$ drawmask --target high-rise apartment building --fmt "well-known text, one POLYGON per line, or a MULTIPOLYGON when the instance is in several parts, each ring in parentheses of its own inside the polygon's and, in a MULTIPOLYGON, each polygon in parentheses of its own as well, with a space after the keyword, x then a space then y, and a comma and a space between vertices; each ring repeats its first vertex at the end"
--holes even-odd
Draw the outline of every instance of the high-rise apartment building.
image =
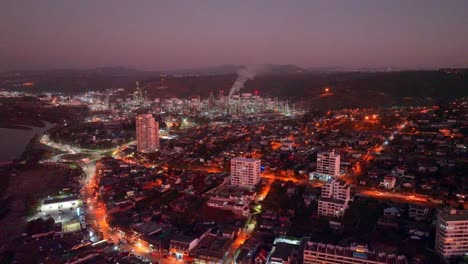
POLYGON ((322 152, 317 154, 317 158, 316 173, 330 176, 333 178, 339 177, 340 175, 340 155, 335 153, 333 149, 331 152, 322 152))
POLYGON ((144 153, 150 153, 155 151, 159 149, 159 124, 155 120, 152 114, 143 114, 136 117, 136 123, 137 145, 137 151, 144 153))
POLYGON ((468 210, 459 210, 447 208, 438 213, 437 219, 436 234, 435 251, 441 256, 448 260, 452 257, 466 255, 468 254, 468 210))
POLYGON ((321 215, 335 217, 342 217, 347 209, 350 199, 350 186, 346 182, 337 180, 331 180, 323 185, 322 189, 322 193, 318 203, 318 214, 321 215))
POLYGON ((235 158, 231 160, 231 184, 233 185, 250 187, 255 185, 260 182, 260 165, 261 161, 258 159, 239 158, 235 158))

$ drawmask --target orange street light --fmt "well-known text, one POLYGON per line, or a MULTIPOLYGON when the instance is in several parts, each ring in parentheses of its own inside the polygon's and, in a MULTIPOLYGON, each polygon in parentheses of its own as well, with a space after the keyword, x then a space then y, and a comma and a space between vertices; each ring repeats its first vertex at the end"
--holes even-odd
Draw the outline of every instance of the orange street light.
POLYGON ((369 116, 365 116, 365 120, 369 120, 369 116))

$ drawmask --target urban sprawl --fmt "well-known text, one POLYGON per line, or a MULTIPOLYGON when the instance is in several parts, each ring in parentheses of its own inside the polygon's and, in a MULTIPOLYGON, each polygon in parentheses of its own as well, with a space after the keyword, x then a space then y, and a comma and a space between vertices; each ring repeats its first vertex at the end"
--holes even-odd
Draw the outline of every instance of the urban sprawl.
MULTIPOLYGON (((137 82, 135 90, 129 94, 120 89, 74 95, 50 94, 37 95, 2 91, 1 98, 34 97, 48 109, 81 109, 80 114, 55 122, 55 126, 36 139, 35 147, 47 148, 51 154, 40 158, 37 165, 51 170, 60 169, 66 176, 66 185, 59 192, 38 198, 26 220, 28 229, 2 245, 6 248, 15 245, 16 259, 35 259, 37 263, 285 263, 349 263, 378 264, 430 263, 435 257, 445 261, 468 254, 468 183, 466 171, 468 99, 458 99, 448 104, 431 106, 309 111, 302 103, 264 97, 257 92, 211 95, 207 98, 148 98, 137 82)), ((331 93, 330 88, 325 88, 323 94, 331 93)))

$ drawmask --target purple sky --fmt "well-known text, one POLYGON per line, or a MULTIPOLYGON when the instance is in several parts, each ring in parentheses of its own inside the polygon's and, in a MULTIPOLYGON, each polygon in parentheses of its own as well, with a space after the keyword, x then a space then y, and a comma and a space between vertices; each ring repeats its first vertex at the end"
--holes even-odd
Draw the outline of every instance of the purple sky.
POLYGON ((390 1, 368 0, 319 1, 315 0, 294 1, 256 0, 237 1, 209 0, 164 1, 90 0, 4 0, 0 8, 0 70, 20 69, 67 68, 88 68, 106 66, 122 66, 154 70, 210 66, 222 64, 259 64, 264 63, 283 64, 290 63, 305 67, 338 66, 355 67, 397 66, 402 67, 468 67, 468 0, 442 0, 394 0, 390 1))

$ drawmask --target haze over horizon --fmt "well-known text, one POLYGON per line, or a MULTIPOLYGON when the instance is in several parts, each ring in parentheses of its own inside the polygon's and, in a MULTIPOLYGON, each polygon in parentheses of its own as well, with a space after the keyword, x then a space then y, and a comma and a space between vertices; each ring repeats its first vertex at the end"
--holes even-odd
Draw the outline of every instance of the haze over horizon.
POLYGON ((227 64, 294 64, 305 68, 335 66, 346 67, 382 67, 386 66, 409 68, 468 67, 468 1, 401 1, 298 1, 293 4, 285 1, 202 1, 172 1, 168 2, 150 1, 50 1, 19 0, 4 2, 0 11, 0 70, 76 68, 89 68, 113 66, 121 66, 149 70, 164 70, 205 67, 227 64))

